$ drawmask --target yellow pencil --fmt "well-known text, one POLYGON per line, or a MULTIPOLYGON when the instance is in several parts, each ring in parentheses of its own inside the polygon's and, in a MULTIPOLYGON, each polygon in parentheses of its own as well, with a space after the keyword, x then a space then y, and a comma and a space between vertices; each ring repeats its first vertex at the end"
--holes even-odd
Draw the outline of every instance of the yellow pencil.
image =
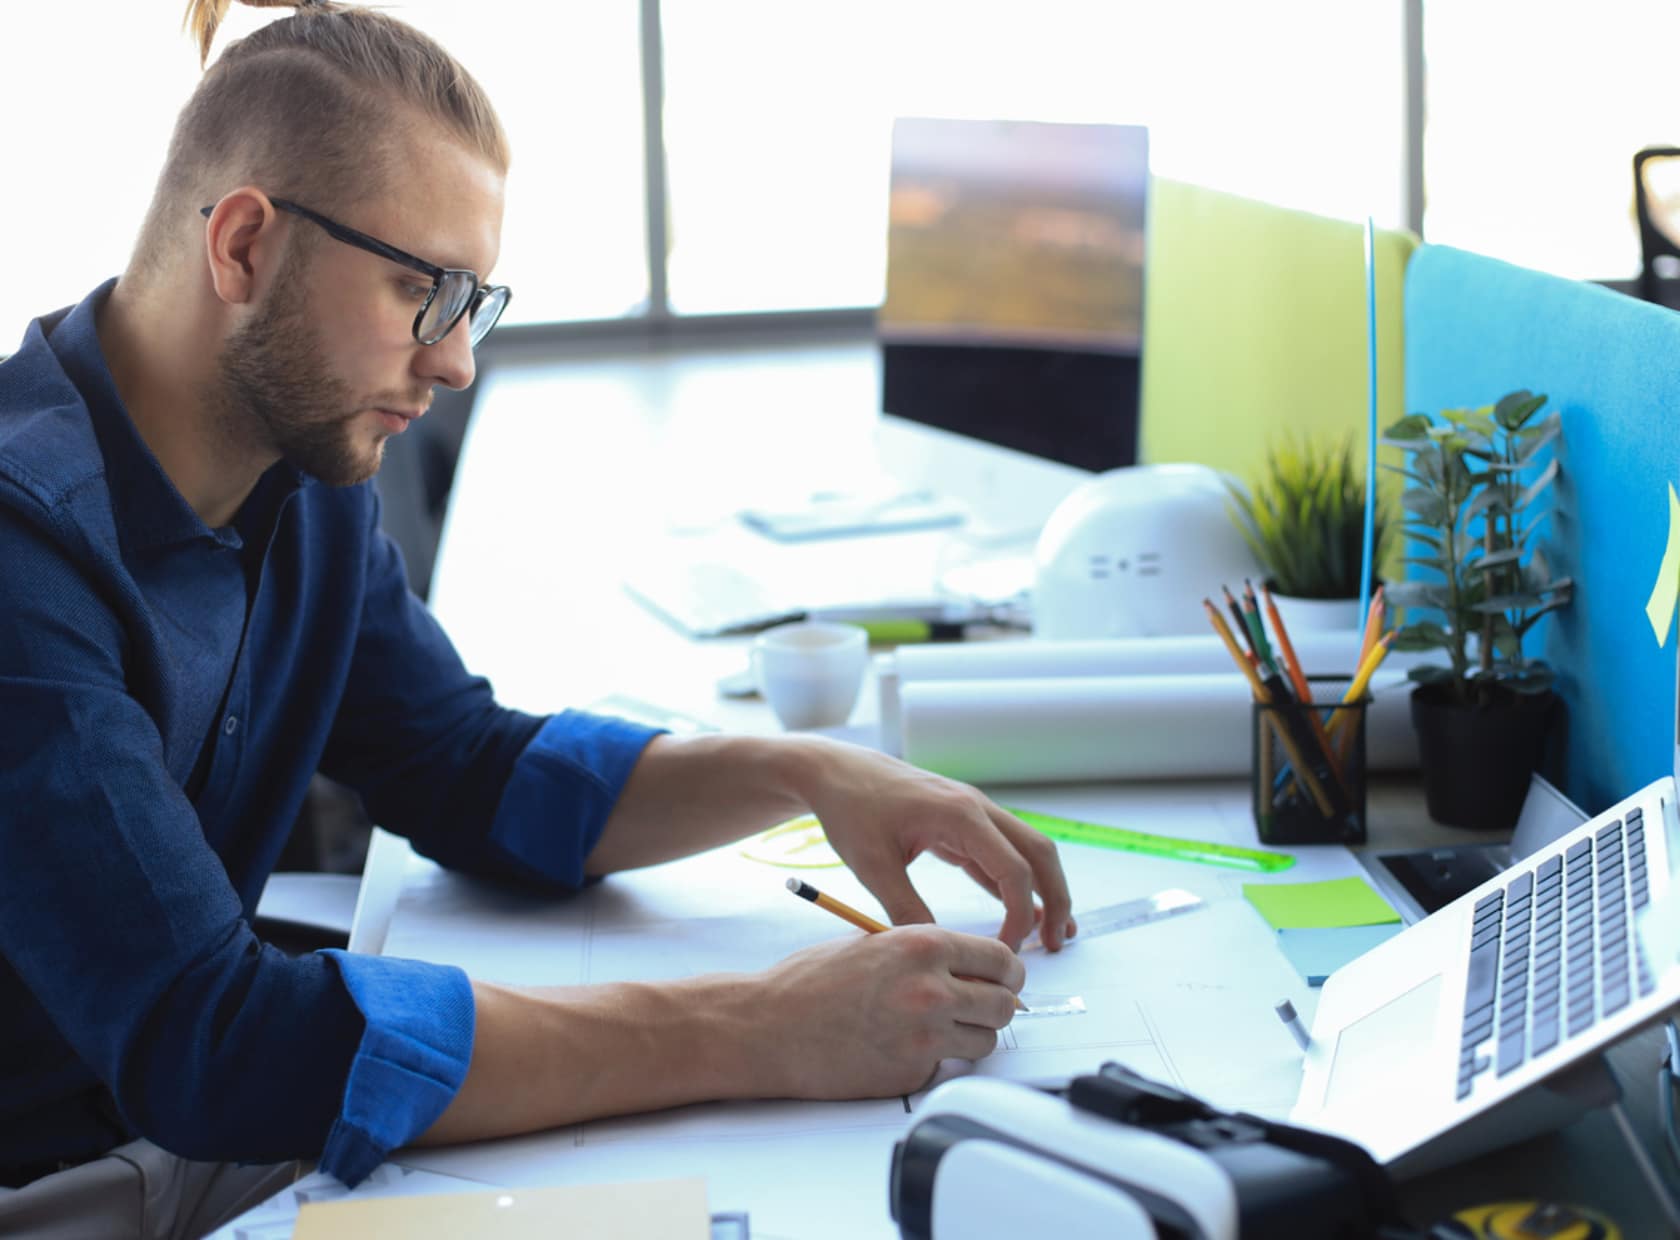
POLYGON ((1386 609, 1384 585, 1379 584, 1370 600, 1359 653, 1355 666, 1360 667, 1369 656, 1383 629, 1386 609))
POLYGON ((844 903, 821 892, 811 885, 795 877, 789 877, 786 882, 787 888, 796 895, 811 902, 862 930, 871 933, 885 932, 889 927, 844 903))
POLYGON ((1254 665, 1237 643, 1228 625, 1209 599, 1204 598, 1203 604, 1216 631, 1229 651, 1233 660, 1248 680, 1253 697, 1258 701, 1264 702, 1269 701, 1269 696, 1260 680, 1254 665))
MULTIPOLYGON (((1393 643, 1396 631, 1390 630, 1381 637, 1365 657, 1348 689, 1342 697, 1342 706, 1348 706, 1359 701, 1365 694, 1373 675, 1386 656, 1393 643)), ((1338 739, 1338 754, 1344 766, 1348 759, 1353 737, 1352 726, 1345 724, 1345 719, 1351 716, 1351 712, 1342 711, 1331 721, 1330 734, 1338 739)))
MULTIPOLYGON (((787 889, 853 925, 871 934, 885 932, 889 927, 844 903, 820 891, 810 884, 796 877, 789 877, 786 881, 787 889)), ((1017 1010, 1030 1011, 1017 995, 1014 1000, 1017 1010)))

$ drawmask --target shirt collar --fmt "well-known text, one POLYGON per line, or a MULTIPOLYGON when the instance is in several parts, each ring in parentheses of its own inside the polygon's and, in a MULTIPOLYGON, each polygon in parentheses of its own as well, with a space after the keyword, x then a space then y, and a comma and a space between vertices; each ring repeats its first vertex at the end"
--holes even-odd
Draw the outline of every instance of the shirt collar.
MULTIPOLYGON (((238 549, 243 540, 232 526, 216 529, 207 526, 172 482, 132 421, 109 369, 98 337, 96 316, 116 282, 115 277, 99 286, 49 330, 48 343, 63 370, 84 400, 103 456, 115 522, 125 545, 139 549, 203 540, 238 549)), ((276 474, 286 496, 310 479, 283 460, 270 468, 263 478, 276 474)))

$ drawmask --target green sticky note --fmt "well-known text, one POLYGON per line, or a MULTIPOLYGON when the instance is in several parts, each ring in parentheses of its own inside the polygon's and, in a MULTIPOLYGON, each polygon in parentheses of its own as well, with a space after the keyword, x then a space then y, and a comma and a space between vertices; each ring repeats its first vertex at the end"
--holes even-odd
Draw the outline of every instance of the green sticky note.
POLYGON ((1274 929, 1328 928, 1398 923, 1401 919, 1395 911, 1363 878, 1351 877, 1317 882, 1274 884, 1251 883, 1243 885, 1243 894, 1274 929))
POLYGON ((1668 486, 1669 518, 1667 542, 1655 585, 1646 606, 1646 612, 1659 645, 1664 645, 1680 593, 1680 500, 1672 483, 1668 486))

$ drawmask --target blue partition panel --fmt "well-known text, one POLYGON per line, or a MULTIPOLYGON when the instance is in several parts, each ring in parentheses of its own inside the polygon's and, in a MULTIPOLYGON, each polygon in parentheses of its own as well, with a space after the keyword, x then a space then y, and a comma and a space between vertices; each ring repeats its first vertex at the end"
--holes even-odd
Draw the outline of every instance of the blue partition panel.
POLYGON ((1408 412, 1489 404, 1518 387, 1549 395, 1548 409, 1562 414, 1561 477, 1552 489, 1552 517, 1543 537, 1553 568, 1576 579, 1575 602, 1536 629, 1544 655, 1559 671, 1558 688, 1571 709, 1564 788, 1591 813, 1671 771, 1675 728, 1675 636, 1659 646, 1644 610, 1667 542, 1669 481, 1680 483, 1680 315, 1590 284, 1560 279, 1445 246, 1422 246, 1411 259, 1405 285, 1405 393, 1408 412))

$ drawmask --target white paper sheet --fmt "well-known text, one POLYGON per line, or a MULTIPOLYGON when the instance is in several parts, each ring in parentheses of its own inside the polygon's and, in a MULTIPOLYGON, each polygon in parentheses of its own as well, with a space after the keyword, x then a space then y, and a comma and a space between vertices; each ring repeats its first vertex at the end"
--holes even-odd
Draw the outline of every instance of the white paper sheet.
MULTIPOLYGON (((1073 943, 1061 953, 1026 951, 1027 991, 1082 998, 1083 1013, 1015 1021, 1001 1035, 997 1052, 977 1065, 947 1062, 937 1079, 972 1071, 1019 1081, 1062 1079, 1112 1060, 1225 1105, 1285 1114, 1293 1100, 1301 1057, 1271 1007, 1287 996, 1310 1022, 1316 998, 1277 949, 1272 932, 1241 896, 1242 883, 1341 877, 1361 872, 1349 853, 1333 847, 1291 849, 1297 864, 1272 876, 1065 843, 1060 849, 1076 913, 1175 887, 1191 891, 1207 903, 1192 913, 1073 943)), ((861 933, 786 892, 789 871, 751 860, 728 846, 692 859, 617 876, 562 903, 505 891, 427 867, 410 876, 387 939, 387 951, 459 964, 476 976, 526 982, 574 982, 665 978, 714 969, 757 969, 804 945, 861 933)), ((919 1094, 909 1099, 832 1104, 773 1101, 706 1105, 582 1124, 536 1136, 441 1150, 403 1151, 402 1164, 506 1184, 544 1184, 699 1174, 707 1177, 713 1209, 749 1208, 755 1236, 862 1237, 894 1235, 884 1207, 888 1158, 919 1094)), ((1227 843, 1253 843, 1240 787, 1164 785, 1129 788, 1120 813, 1112 788, 1069 786, 989 789, 1000 803, 1143 830, 1227 843)), ((1002 907, 956 868, 925 856, 912 865, 912 879, 942 924, 990 934, 1001 923, 1002 907)), ((879 916, 879 906, 849 870, 801 871, 828 893, 879 916)))

